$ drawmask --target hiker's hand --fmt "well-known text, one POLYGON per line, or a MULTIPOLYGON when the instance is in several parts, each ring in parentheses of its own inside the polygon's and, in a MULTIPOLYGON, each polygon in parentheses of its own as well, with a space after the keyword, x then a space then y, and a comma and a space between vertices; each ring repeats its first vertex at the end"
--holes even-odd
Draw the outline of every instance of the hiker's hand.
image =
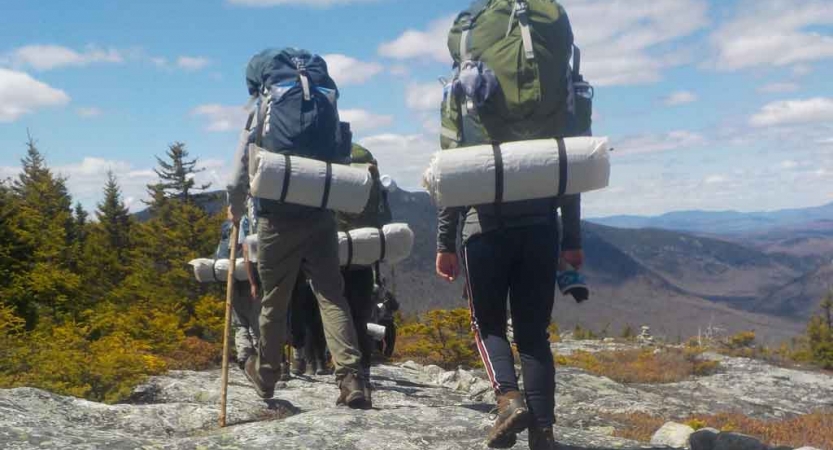
POLYGON ((253 301, 258 301, 259 299, 259 292, 258 287, 254 284, 250 284, 250 291, 251 297, 253 301))
POLYGON ((457 253, 438 253, 436 260, 436 271, 439 276, 447 281, 452 282, 456 279, 459 273, 459 259, 457 253))
POLYGON ((562 252, 562 257, 563 261, 571 265, 577 270, 581 269, 584 263, 584 254, 583 250, 579 249, 577 250, 566 250, 562 252))
POLYGON ((235 225, 239 226, 242 218, 243 212, 244 211, 235 211, 235 209, 231 206, 229 206, 228 209, 227 215, 228 219, 232 220, 235 225))

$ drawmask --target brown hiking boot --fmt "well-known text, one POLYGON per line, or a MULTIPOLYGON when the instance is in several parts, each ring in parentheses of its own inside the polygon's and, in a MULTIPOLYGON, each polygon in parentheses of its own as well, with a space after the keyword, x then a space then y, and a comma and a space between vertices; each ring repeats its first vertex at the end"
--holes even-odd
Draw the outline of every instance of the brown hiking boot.
POLYGON ((552 427, 546 427, 542 428, 534 425, 529 428, 529 433, 528 442, 530 450, 556 450, 556 445, 552 427))
POLYGON ((523 394, 518 391, 511 391, 497 396, 497 406, 495 410, 496 420, 487 437, 487 445, 491 448, 510 448, 516 444, 516 435, 527 428, 529 424, 530 414, 526 405, 523 394))
POLYGON ((264 384, 257 370, 256 363, 257 357, 253 355, 247 358, 244 369, 244 373, 251 383, 260 397, 265 400, 271 399, 274 395, 274 386, 268 387, 264 384))
POLYGON ((365 407, 366 399, 364 391, 365 387, 363 381, 356 374, 348 374, 338 382, 340 390, 340 395, 335 403, 338 405, 346 405, 350 408, 355 409, 359 409, 365 407))

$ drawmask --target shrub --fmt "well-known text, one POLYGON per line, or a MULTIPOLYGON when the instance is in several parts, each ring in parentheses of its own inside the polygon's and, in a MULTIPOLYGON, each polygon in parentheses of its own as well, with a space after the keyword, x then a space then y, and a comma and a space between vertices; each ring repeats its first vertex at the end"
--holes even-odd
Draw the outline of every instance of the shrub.
POLYGON ((412 359, 424 364, 434 364, 447 369, 453 369, 460 365, 470 367, 479 367, 481 363, 470 324, 470 313, 468 309, 457 309, 453 310, 436 310, 426 313, 424 317, 413 322, 404 324, 399 330, 399 335, 397 339, 397 346, 394 357, 399 360, 412 359))
POLYGON ((555 358, 558 365, 577 367, 599 376, 604 376, 621 383, 670 383, 684 380, 694 376, 704 376, 713 373, 718 367, 720 363, 713 361, 704 361, 698 358, 699 354, 693 351, 670 348, 657 351, 646 349, 641 349, 620 351, 609 351, 593 353, 579 351, 567 356, 560 355, 555 358))

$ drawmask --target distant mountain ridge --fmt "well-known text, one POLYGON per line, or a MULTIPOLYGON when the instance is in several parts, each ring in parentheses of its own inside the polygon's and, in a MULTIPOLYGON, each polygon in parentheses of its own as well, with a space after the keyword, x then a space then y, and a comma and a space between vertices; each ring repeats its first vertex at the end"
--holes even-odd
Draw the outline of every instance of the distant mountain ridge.
POLYGON ((746 213, 734 211, 684 211, 672 212, 657 216, 651 216, 621 215, 589 219, 595 223, 621 228, 657 228, 698 233, 717 234, 732 234, 760 232, 799 225, 803 226, 808 224, 829 222, 828 225, 833 229, 833 202, 822 206, 797 209, 790 209, 768 212, 754 212, 746 213))

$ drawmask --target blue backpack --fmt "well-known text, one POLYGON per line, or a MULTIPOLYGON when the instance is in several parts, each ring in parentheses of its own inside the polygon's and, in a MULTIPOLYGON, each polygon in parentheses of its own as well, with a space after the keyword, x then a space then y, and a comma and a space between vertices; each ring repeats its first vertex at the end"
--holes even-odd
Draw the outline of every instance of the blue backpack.
POLYGON ((246 76, 249 94, 258 97, 257 127, 256 144, 269 151, 288 154, 330 162, 349 162, 349 144, 343 142, 346 138, 339 119, 337 104, 339 94, 336 84, 329 75, 324 59, 305 50, 287 48, 283 49, 268 49, 254 56, 248 64, 246 76))

